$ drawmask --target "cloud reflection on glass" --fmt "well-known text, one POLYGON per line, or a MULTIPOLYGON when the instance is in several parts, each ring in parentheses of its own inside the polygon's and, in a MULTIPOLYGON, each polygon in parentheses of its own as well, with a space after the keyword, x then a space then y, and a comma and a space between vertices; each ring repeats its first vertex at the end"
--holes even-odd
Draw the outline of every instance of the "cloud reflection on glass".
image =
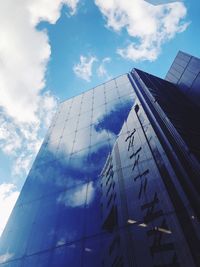
MULTIPOLYGON (((13 255, 12 259, 21 255, 30 255, 53 248, 57 248, 53 256, 57 262, 57 266, 63 266, 58 264, 61 256, 61 250, 69 251, 69 255, 74 250, 78 249, 77 241, 87 236, 102 232, 101 221, 101 212, 100 201, 101 191, 99 181, 99 177, 103 167, 122 126, 133 104, 132 91, 131 87, 127 85, 129 83, 126 74, 103 85, 97 87, 74 98, 61 103, 51 125, 37 157, 32 167, 17 203, 17 212, 12 213, 10 220, 10 231, 2 236, 2 240, 11 234, 9 233, 15 230, 21 238, 18 242, 18 248, 14 245, 11 247, 7 246, 5 241, 0 248, 0 257, 4 255, 13 255), (20 228, 20 225, 30 225, 27 229, 20 228), (25 212, 27 210, 32 211, 31 216, 25 212), (25 242, 25 235, 30 237, 25 242), (65 246, 71 242, 74 243, 70 246, 65 246), (39 231, 40 235, 35 234, 39 231)), ((41 260, 38 255, 38 258, 30 257, 24 261, 30 266, 33 264, 38 264, 41 260)), ((93 252, 88 248, 87 252, 93 252)), ((49 263, 48 266, 54 266, 49 263)))

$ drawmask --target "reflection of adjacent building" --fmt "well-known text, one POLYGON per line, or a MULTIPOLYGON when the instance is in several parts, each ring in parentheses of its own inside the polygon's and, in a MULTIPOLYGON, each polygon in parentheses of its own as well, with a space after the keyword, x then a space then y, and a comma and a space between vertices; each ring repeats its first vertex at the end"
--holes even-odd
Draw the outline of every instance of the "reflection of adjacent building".
POLYGON ((133 266, 124 263, 124 260, 135 261, 136 266, 196 266, 192 254, 198 241, 193 239, 199 232, 196 215, 185 199, 185 195, 181 197, 182 191, 176 175, 173 168, 140 104, 137 101, 122 129, 124 133, 120 135, 114 146, 112 153, 105 166, 102 175, 102 213, 103 222, 102 226, 112 236, 111 242, 105 250, 108 251, 114 250, 114 252, 106 256, 107 266, 113 266, 114 262, 120 261, 122 266, 133 266), (193 240, 193 244, 189 248, 188 244, 193 240), (124 128, 128 129, 126 134, 124 128), (194 235, 191 238, 192 230, 194 235))
POLYGON ((199 239, 199 181, 200 143, 199 108, 189 95, 189 90, 194 90, 196 99, 199 95, 197 87, 200 68, 196 60, 188 59, 187 55, 179 53, 167 76, 168 80, 182 70, 181 78, 177 81, 173 81, 176 85, 136 69, 127 75, 121 76, 60 104, 59 108, 31 170, 7 225, 0 240, 0 267, 64 267, 68 266, 81 267, 187 267, 200 266, 199 239), (188 75, 190 71, 194 81, 189 87, 185 81, 188 75))
MULTIPOLYGON (((111 237, 104 255, 105 266, 174 266, 200 266, 199 239, 200 230, 199 225, 199 195, 200 160, 199 156, 200 148, 199 142, 200 132, 200 126, 198 122, 200 111, 188 98, 188 92, 184 95, 181 88, 156 77, 135 69, 128 75, 136 93, 135 102, 113 148, 101 173, 101 181, 102 197, 101 201, 102 215, 102 226, 111 237), (108 254, 111 250, 115 251, 108 254)), ((200 72, 200 68, 195 70, 197 77, 200 72)), ((195 93, 200 95, 200 91, 195 93)))

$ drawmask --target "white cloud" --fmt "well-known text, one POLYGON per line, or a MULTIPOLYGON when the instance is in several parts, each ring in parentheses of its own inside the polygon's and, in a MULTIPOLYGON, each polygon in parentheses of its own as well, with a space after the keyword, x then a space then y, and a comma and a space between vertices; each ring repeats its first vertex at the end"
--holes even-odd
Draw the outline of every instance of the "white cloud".
POLYGON ((103 78, 110 79, 111 77, 108 73, 106 68, 106 64, 110 62, 112 58, 106 57, 99 61, 96 56, 92 56, 86 57, 81 55, 80 58, 80 62, 74 65, 73 70, 76 75, 82 79, 87 80, 85 81, 90 82, 93 74, 93 63, 95 62, 99 62, 95 70, 98 76, 98 77, 103 78))
POLYGON ((29 0, 29 3, 27 7, 30 13, 31 19, 31 23, 34 25, 41 21, 47 21, 53 24, 59 19, 61 9, 64 4, 67 5, 70 10, 71 15, 75 14, 79 0, 50 0, 52 1, 46 0, 29 0))
POLYGON ((111 60, 111 58, 107 57, 103 59, 101 63, 97 69, 97 75, 102 78, 102 77, 106 77, 108 79, 112 78, 108 75, 108 73, 106 68, 105 66, 107 62, 108 64, 111 60))
POLYGON ((35 123, 38 122, 37 112, 41 96, 40 94, 45 85, 45 74, 46 68, 51 52, 47 32, 37 30, 36 27, 37 23, 44 20, 54 24, 59 17, 62 4, 67 4, 75 11, 77 0, 72 1, 56 0, 52 1, 44 0, 27 1, 23 0, 15 2, 9 0, 0 2, 0 79, 0 94, 1 92, 0 104, 4 109, 7 114, 21 122, 35 123))
POLYGON ((89 82, 91 80, 92 74, 92 70, 93 64, 96 60, 97 61, 96 57, 92 56, 86 57, 81 55, 80 58, 80 63, 75 64, 73 68, 74 73, 80 78, 85 80, 89 82))
POLYGON ((41 103, 39 104, 37 113, 38 123, 30 123, 17 122, 11 117, 7 115, 3 112, 0 113, 0 149, 6 154, 14 159, 14 166, 12 174, 14 176, 18 175, 22 177, 26 175, 29 170, 34 157, 38 151, 42 141, 44 131, 48 126, 55 110, 57 105, 55 100, 47 91, 43 96, 39 98, 41 103))
MULTIPOLYGON (((47 65, 51 52, 47 32, 37 30, 36 25, 39 21, 44 20, 55 23, 60 14, 61 5, 65 3, 70 7, 72 13, 75 13, 77 0, 73 1, 49 1, 43 0, 35 1, 26 0, 17 1, 7 0, 0 2, 0 95, 0 149, 8 155, 14 157, 14 164, 13 173, 14 177, 19 176, 24 177, 28 171, 31 163, 39 148, 44 132, 43 132, 48 126, 57 104, 57 100, 48 92, 41 92, 45 86, 45 74, 47 65)), ((1 234, 19 194, 19 191, 15 188, 14 184, 8 183, 0 184, 0 209, 1 213, 0 220, 0 234, 1 234)), ((11 256, 6 254, 0 256, 1 262, 11 256)))
POLYGON ((11 258, 15 255, 10 253, 7 253, 0 255, 0 263, 3 263, 11 259, 11 258))
POLYGON ((87 204, 88 204, 92 201, 94 196, 94 192, 95 188, 94 187, 93 182, 90 182, 87 184, 80 185, 74 188, 74 193, 72 189, 72 192, 65 191, 67 192, 62 192, 59 196, 57 200, 58 203, 62 203, 63 204, 67 207, 78 207, 82 206, 86 204, 86 193, 87 195, 87 204))
POLYGON ((64 0, 64 2, 71 10, 70 9, 70 14, 73 15, 76 13, 78 2, 79 4, 79 0, 64 0))
POLYGON ((0 147, 3 152, 9 155, 15 153, 15 151, 21 147, 21 139, 14 124, 9 121, 4 115, 5 114, 0 114, 0 147))
MULTIPOLYGON (((19 195, 19 192, 18 192, 13 184, 5 183, 1 184, 0 185, 0 209, 1 213, 0 220, 0 236, 2 232, 10 215, 12 210, 19 195)), ((1 260, 2 260, 9 255, 1 255, 1 260)))
POLYGON ((126 59, 135 60, 155 60, 160 53, 162 44, 174 37, 176 33, 179 33, 187 29, 188 23, 184 21, 187 11, 183 3, 178 2, 159 6, 154 6, 142 0, 136 0, 132 1, 128 0, 115 0, 109 1, 99 0, 95 0, 95 2, 106 19, 108 27, 118 32, 125 28, 129 36, 129 43, 126 47, 117 49, 117 53, 126 59))
POLYGON ((15 166, 13 171, 18 174, 22 171, 27 171, 34 156, 38 149, 45 130, 48 126, 51 120, 52 115, 55 110, 57 103, 56 98, 48 92, 42 92, 45 85, 45 74, 47 66, 51 53, 51 48, 49 42, 47 31, 41 31, 36 28, 37 24, 41 21, 46 21, 50 23, 54 23, 58 20, 62 6, 65 4, 73 15, 76 11, 78 0, 23 0, 17 1, 7 0, 5 1, 0 1, 0 92, 0 148, 3 152, 16 158, 15 166))
POLYGON ((0 104, 4 109, 7 114, 19 121, 26 122, 30 122, 34 123, 38 121, 36 114, 39 98, 39 93, 45 84, 44 79, 44 75, 46 68, 46 64, 50 56, 50 47, 48 41, 47 33, 38 31, 30 24, 30 17, 24 6, 22 6, 17 2, 15 6, 13 6, 13 1, 8 0, 0 3, 0 39, 3 40, 0 44, 0 94, 1 92, 0 104))

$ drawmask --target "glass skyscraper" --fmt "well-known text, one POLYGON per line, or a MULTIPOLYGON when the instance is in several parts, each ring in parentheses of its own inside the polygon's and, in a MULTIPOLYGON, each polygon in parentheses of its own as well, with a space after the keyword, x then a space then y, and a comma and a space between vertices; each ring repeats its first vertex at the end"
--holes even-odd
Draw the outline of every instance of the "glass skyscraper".
POLYGON ((61 103, 30 172, 0 240, 0 267, 7 267, 118 267, 187 267, 200 266, 199 222, 200 212, 200 143, 199 108, 177 82, 169 82, 169 76, 164 80, 134 68, 130 73, 118 77, 75 97, 61 103))
POLYGON ((199 58, 192 56, 181 51, 179 51, 175 59, 166 76, 166 80, 173 83, 177 84, 180 89, 196 104, 200 107, 200 89, 199 91, 200 85, 200 62, 199 58))

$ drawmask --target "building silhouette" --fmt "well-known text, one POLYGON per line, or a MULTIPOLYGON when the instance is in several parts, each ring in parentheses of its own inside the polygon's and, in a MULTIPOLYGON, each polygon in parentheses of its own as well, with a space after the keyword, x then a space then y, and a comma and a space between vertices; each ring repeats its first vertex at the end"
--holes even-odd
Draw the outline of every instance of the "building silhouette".
POLYGON ((200 60, 184 53, 179 52, 164 80, 135 68, 129 73, 116 78, 75 97, 61 103, 30 172, 0 240, 0 267, 7 267, 83 267, 127 267, 131 266, 144 267, 187 267, 200 266, 199 236, 200 200, 200 125, 199 120, 200 108, 196 100, 199 95, 198 87, 200 83, 198 79, 200 70, 200 60))

